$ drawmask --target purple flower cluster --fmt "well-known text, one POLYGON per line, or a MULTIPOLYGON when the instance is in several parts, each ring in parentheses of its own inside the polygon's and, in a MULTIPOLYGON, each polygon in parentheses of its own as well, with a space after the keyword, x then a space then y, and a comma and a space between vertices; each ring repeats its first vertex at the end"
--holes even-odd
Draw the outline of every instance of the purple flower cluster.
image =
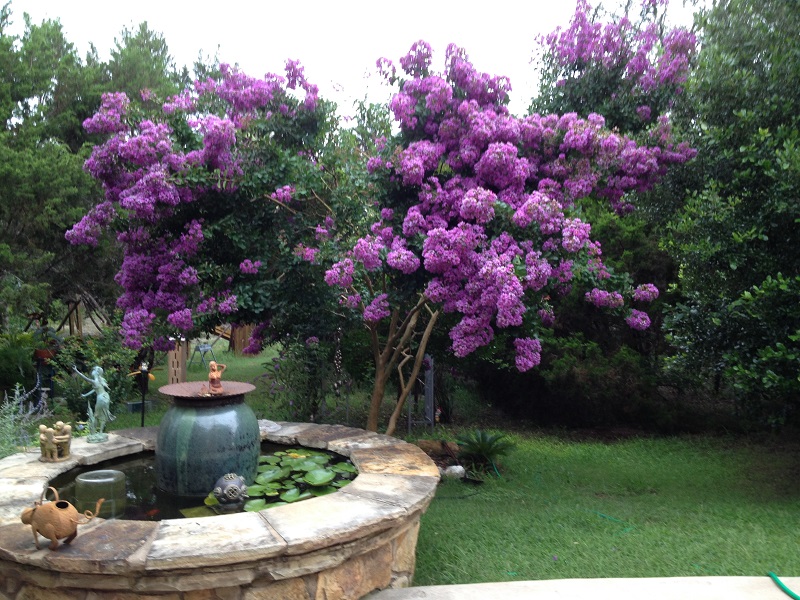
POLYGON ((630 315, 625 318, 625 322, 633 329, 641 331, 647 329, 651 323, 650 319, 647 313, 632 308, 630 315))
POLYGON ((589 292, 585 293, 585 300, 598 307, 613 308, 618 308, 624 305, 624 297, 618 292, 614 291, 610 292, 596 288, 594 288, 589 292))
POLYGON ((387 294, 383 293, 375 297, 365 308, 363 314, 364 320, 369 323, 374 323, 378 322, 384 318, 389 316, 390 312, 387 294))
MULTIPOLYGON (((237 311, 237 296, 229 290, 199 292, 202 286, 230 285, 224 282, 202 281, 195 265, 204 240, 201 222, 191 219, 180 228, 180 206, 208 199, 211 192, 227 194, 236 192, 244 175, 242 161, 249 155, 239 147, 251 134, 241 135, 255 122, 268 123, 278 115, 285 120, 316 109, 318 88, 308 82, 298 61, 287 61, 285 77, 269 74, 262 79, 251 78, 230 65, 220 65, 218 76, 197 82, 163 104, 161 111, 139 119, 131 109, 129 100, 124 93, 104 94, 98 112, 83 123, 88 132, 106 136, 106 140, 94 148, 84 167, 102 186, 106 198, 86 214, 65 236, 71 243, 96 245, 100 236, 113 229, 123 250, 123 262, 115 280, 123 288, 117 304, 124 312, 122 329, 126 344, 136 347, 151 339, 161 347, 170 347, 169 337, 177 329, 186 333, 195 326, 195 316, 216 313, 226 316, 237 311), (187 147, 187 131, 197 142, 187 147)), ((295 188, 287 184, 274 191, 272 198, 285 204, 291 203, 295 188)), ((244 259, 239 270, 246 274, 257 274, 261 262, 244 259)), ((144 102, 152 104, 155 96, 143 92, 144 102)))
POLYGON ((520 372, 524 372, 540 364, 541 360, 541 342, 537 339, 533 338, 516 338, 514 342, 516 353, 515 363, 517 368, 520 372))
MULTIPOLYGON (((655 22, 646 23, 643 27, 636 28, 626 16, 604 24, 592 19, 595 12, 587 0, 578 0, 575 12, 568 28, 559 28, 539 40, 561 66, 580 75, 591 65, 597 65, 608 71, 620 70, 633 85, 632 91, 637 94, 646 94, 660 87, 676 87, 686 81, 690 61, 697 49, 697 41, 694 34, 684 28, 671 29, 660 39, 659 25, 655 22)), ((647 12, 647 2, 643 2, 643 11, 647 12)))
POLYGON ((242 273, 247 274, 257 274, 259 269, 262 264, 260 260, 252 261, 250 259, 246 259, 240 263, 239 268, 242 273))
MULTIPOLYGON (((630 209, 628 192, 650 189, 670 165, 690 159, 690 149, 673 147, 668 129, 648 147, 604 128, 605 118, 594 114, 582 120, 577 114, 513 117, 506 111, 508 81, 476 72, 461 49, 448 47, 445 73, 430 73, 430 48, 418 43, 399 64, 406 77, 390 104, 405 143, 399 148, 382 147, 368 162, 369 169, 402 185, 404 192, 382 209, 382 220, 374 224, 370 234, 357 241, 346 259, 334 265, 326 274, 326 282, 356 293, 362 277, 392 269, 419 277, 419 268, 424 269, 426 298, 460 317, 450 332, 454 354, 465 356, 494 339, 496 327, 521 332, 554 324, 555 316, 549 300, 567 293, 577 272, 587 272, 600 281, 612 276, 602 261, 599 243, 591 239, 591 225, 579 218, 580 201, 589 196, 605 197, 621 214, 630 209), (397 213, 403 214, 401 231, 387 225, 397 213)), ((524 371, 539 363, 540 341, 522 335, 517 342, 517 367, 524 371)), ((616 310, 625 304, 621 292, 595 289, 586 294, 587 302, 616 310)), ((367 306, 368 323, 389 314, 388 300, 381 295, 379 310, 374 301, 367 306)), ((607 30, 607 48, 619 47, 613 30, 607 30)), ((395 80, 398 72, 384 60, 380 67, 395 80)), ((647 294, 643 285, 636 299, 647 294)), ((344 301, 346 305, 364 307, 358 303, 344 301)))
POLYGON ((633 298, 635 301, 650 302, 658 298, 659 294, 658 288, 655 285, 647 283, 649 284, 642 284, 635 289, 633 293, 633 298))

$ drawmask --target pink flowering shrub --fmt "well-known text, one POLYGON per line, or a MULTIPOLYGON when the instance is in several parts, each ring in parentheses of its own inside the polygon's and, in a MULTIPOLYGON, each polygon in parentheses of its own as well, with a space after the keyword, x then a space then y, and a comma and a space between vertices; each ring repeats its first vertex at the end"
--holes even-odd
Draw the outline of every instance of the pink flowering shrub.
MULTIPOLYGON (((591 238, 591 225, 581 216, 581 203, 588 198, 604 199, 621 215, 632 210, 633 193, 650 189, 671 165, 687 161, 694 153, 684 145, 673 145, 668 134, 649 147, 605 128, 603 116, 593 114, 584 119, 575 114, 513 117, 506 108, 510 88, 507 79, 476 72, 463 50, 451 45, 446 51, 444 72, 433 73, 430 46, 418 41, 397 69, 384 58, 378 64, 400 86, 390 105, 401 132, 395 141, 367 159, 369 169, 384 188, 381 217, 341 260, 332 265, 324 278, 329 285, 341 288, 343 306, 357 306, 368 325, 376 329, 378 319, 419 306, 417 294, 438 310, 457 316, 450 333, 451 349, 458 356, 465 356, 493 341, 499 330, 510 334, 517 368, 523 372, 539 364, 542 347, 535 333, 554 324, 556 302, 576 284, 587 288, 586 301, 628 317, 630 327, 646 328, 646 314, 625 309, 626 299, 641 301, 655 298, 654 287, 645 285, 633 290, 626 276, 616 275, 603 263, 600 243, 591 238), (407 79, 397 77, 400 69, 407 79)), ((649 89, 646 76, 667 77, 644 70, 636 73, 641 89, 649 89)), ((669 77, 680 78, 684 74, 673 69, 669 77)))
MULTIPOLYGON (((115 279, 122 289, 117 305, 123 310, 122 331, 126 345, 136 348, 151 342, 160 350, 172 347, 169 338, 186 334, 202 324, 227 319, 235 312, 243 322, 266 323, 272 316, 254 290, 278 270, 299 277, 298 256, 267 229, 274 226, 285 232, 310 231, 305 214, 309 207, 296 185, 317 185, 320 171, 312 156, 314 132, 325 117, 314 86, 305 80, 302 66, 295 61, 287 62, 286 77, 271 74, 257 80, 228 65, 221 65, 217 76, 203 80, 162 103, 160 113, 135 105, 123 93, 105 94, 98 112, 83 123, 87 131, 107 136, 85 163, 85 168, 102 186, 104 198, 65 235, 71 243, 96 245, 100 236, 112 231, 123 250, 123 262, 115 279), (275 165, 280 164, 281 175, 275 175, 275 165)), ((253 350, 265 339, 263 325, 254 339, 253 350)), ((147 92, 148 106, 158 106, 152 92, 147 92)), ((303 257, 313 259, 313 250, 306 249, 303 257)), ((318 213, 308 218, 319 223, 318 213)), ((301 242, 299 234, 291 242, 301 242)))
POLYGON ((637 132, 653 126, 657 117, 669 110, 676 96, 681 93, 697 50, 697 40, 693 32, 683 27, 669 28, 664 19, 670 0, 640 0, 639 6, 631 5, 625 15, 607 15, 591 6, 588 0, 577 0, 575 12, 569 24, 539 38, 543 74, 539 97, 534 102, 534 109, 560 112, 592 110, 600 112, 609 120, 609 125, 627 132, 637 132), (629 14, 638 8, 635 18, 629 14))

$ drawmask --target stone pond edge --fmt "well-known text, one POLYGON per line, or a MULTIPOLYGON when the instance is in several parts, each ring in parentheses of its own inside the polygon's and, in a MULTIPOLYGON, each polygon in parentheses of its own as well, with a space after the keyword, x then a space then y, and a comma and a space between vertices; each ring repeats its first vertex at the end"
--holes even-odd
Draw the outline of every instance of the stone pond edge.
POLYGON ((21 598, 35 590, 37 598, 66 589, 92 591, 92 598, 116 597, 119 592, 181 598, 187 593, 224 589, 239 598, 356 598, 373 590, 411 584, 419 520, 433 498, 440 477, 437 467, 421 449, 398 439, 346 426, 280 422, 276 432, 269 421, 260 421, 262 441, 331 450, 350 458, 360 472, 351 484, 337 493, 255 513, 147 522, 96 519, 79 527, 76 541, 52 553, 40 536, 41 551, 35 548, 30 527, 20 522, 21 511, 40 498, 42 489, 52 478, 77 466, 97 464, 110 459, 155 449, 156 427, 113 432, 107 443, 91 444, 80 438, 73 440, 71 459, 60 463, 41 463, 38 449, 0 459, 0 597, 21 598))

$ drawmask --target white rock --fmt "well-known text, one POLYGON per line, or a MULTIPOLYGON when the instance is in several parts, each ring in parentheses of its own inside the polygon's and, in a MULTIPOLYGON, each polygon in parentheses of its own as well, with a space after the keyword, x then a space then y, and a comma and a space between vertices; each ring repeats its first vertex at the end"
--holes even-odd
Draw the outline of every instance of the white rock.
POLYGON ((442 477, 459 478, 464 478, 466 474, 465 468, 460 465, 456 465, 452 466, 449 466, 444 469, 442 473, 442 477))

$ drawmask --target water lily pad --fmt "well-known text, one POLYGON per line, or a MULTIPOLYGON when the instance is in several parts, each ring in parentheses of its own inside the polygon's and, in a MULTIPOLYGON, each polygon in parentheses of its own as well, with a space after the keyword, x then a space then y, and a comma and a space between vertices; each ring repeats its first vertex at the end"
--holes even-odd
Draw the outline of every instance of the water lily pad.
POLYGON ((247 501, 244 505, 244 510, 250 512, 257 512, 265 508, 267 504, 266 500, 262 498, 259 498, 247 501))
POLYGON ((338 491, 338 488, 331 486, 325 486, 323 487, 311 487, 308 491, 311 495, 316 497, 326 495, 338 491))
POLYGON ((269 469, 262 472, 256 477, 256 483, 263 485, 275 481, 285 478, 290 474, 291 470, 287 468, 280 468, 276 466, 271 466, 269 469))
POLYGON ((218 499, 212 494, 214 493, 209 493, 204 499, 204 504, 209 507, 218 505, 219 503, 218 499))
POLYGON ((186 518, 207 517, 212 516, 216 516, 217 513, 211 508, 208 506, 199 506, 182 509, 180 510, 181 514, 186 518))
POLYGON ((259 463, 265 464, 263 463, 277 465, 281 460, 280 456, 270 455, 261 455, 259 458, 259 463))
POLYGON ((332 482, 331 485, 337 488, 341 488, 347 485, 352 482, 349 480, 339 480, 332 482))
POLYGON ((303 480, 310 485, 315 486, 326 486, 335 478, 336 474, 335 472, 329 469, 316 469, 306 473, 303 480))
POLYGON ((285 502, 289 503, 298 500, 301 494, 299 488, 293 487, 292 489, 288 490, 280 495, 280 499, 285 502))
POLYGON ((252 485, 247 487, 247 495, 252 498, 257 498, 255 497, 263 496, 266 489, 264 485, 252 485))
POLYGON ((357 471, 355 467, 351 463, 345 462, 339 462, 331 467, 334 471, 342 473, 356 473, 357 471))

